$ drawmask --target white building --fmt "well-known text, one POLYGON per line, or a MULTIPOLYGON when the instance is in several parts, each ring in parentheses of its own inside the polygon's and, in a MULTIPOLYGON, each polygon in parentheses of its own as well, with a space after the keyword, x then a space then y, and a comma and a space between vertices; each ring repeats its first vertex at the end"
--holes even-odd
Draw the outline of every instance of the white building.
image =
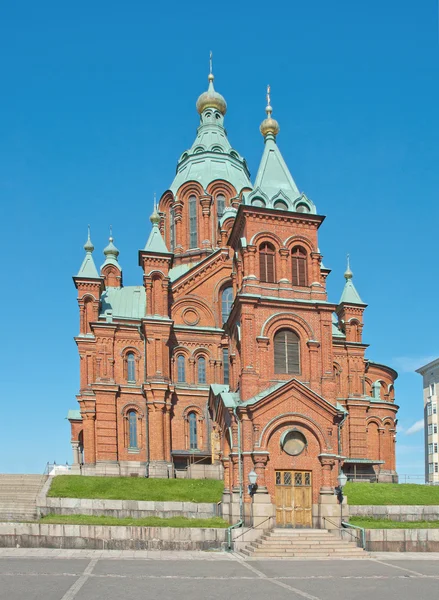
POLYGON ((424 400, 424 416, 425 438, 425 475, 426 483, 439 484, 439 464, 438 445, 439 441, 438 426, 438 415, 437 398, 439 383, 439 358, 415 371, 423 376, 424 400))

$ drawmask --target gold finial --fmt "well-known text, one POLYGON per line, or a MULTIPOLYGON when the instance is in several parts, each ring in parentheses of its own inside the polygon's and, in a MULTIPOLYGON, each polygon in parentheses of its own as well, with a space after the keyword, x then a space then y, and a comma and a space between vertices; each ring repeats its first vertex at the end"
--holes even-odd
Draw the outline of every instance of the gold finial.
POLYGON ((267 84, 267 91, 266 98, 267 102, 266 111, 267 117, 262 123, 260 127, 260 131, 265 138, 269 134, 276 136, 279 132, 280 128, 278 122, 274 119, 272 117, 271 97, 270 96, 271 90, 271 86, 267 84))
POLYGON ((152 214, 150 218, 150 220, 154 227, 160 223, 160 216, 158 212, 157 205, 156 197, 156 193, 154 191, 154 209, 152 214))
POLYGON ((345 280, 352 279, 353 275, 353 274, 350 268, 350 256, 351 255, 347 254, 347 268, 344 274, 345 280))

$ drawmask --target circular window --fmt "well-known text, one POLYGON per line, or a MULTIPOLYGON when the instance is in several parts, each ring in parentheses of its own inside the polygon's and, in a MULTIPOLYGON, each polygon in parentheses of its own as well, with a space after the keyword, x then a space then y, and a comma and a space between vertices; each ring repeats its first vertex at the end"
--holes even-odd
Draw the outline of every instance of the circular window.
POLYGON ((292 456, 296 456, 302 453, 307 445, 306 437, 299 431, 294 429, 285 432, 282 436, 280 442, 281 447, 283 451, 292 456))
POLYGON ((199 321, 200 317, 198 313, 195 309, 191 308, 187 308, 183 313, 183 319, 185 323, 192 326, 196 325, 199 321))

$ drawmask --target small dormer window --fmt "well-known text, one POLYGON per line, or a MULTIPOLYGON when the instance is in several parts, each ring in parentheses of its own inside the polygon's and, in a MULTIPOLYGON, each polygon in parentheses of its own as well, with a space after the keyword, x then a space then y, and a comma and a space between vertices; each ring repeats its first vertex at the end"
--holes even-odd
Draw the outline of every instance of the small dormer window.
POLYGON ((265 203, 263 199, 259 198, 254 198, 252 201, 252 205, 256 207, 265 207, 265 203))
POLYGON ((215 113, 215 117, 217 120, 221 119, 221 114, 217 112, 215 113))
POLYGON ((276 201, 274 204, 274 208, 278 210, 288 210, 288 208, 287 204, 283 201, 276 201))
POLYGON ((194 150, 194 154, 196 154, 200 153, 204 151, 204 148, 202 147, 196 147, 194 150))
POLYGON ((206 112, 205 115, 206 118, 208 118, 212 117, 212 113, 210 112, 206 112))
POLYGON ((308 205, 304 203, 299 203, 296 208, 296 212, 303 213, 310 213, 310 209, 308 205))

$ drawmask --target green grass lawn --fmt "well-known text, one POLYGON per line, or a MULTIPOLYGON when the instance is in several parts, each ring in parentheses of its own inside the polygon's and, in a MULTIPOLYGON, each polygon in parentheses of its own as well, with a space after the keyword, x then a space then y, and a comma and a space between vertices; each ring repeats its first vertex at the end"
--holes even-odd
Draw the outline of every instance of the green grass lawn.
POLYGON ((350 517, 349 522, 354 525, 368 529, 412 529, 439 528, 439 521, 427 521, 405 522, 392 521, 388 519, 375 519, 371 517, 350 517))
POLYGON ((157 479, 113 477, 102 477, 71 475, 54 476, 48 495, 49 497, 100 499, 158 501, 175 501, 215 503, 221 500, 224 485, 223 481, 211 480, 167 479, 157 479))
POLYGON ((344 489, 344 493, 347 497, 349 505, 439 505, 439 486, 430 486, 415 484, 411 484, 347 483, 344 489))
POLYGON ((172 527, 185 528, 189 527, 198 528, 225 528, 230 525, 220 517, 216 517, 208 519, 191 519, 183 517, 162 518, 156 517, 148 517, 136 519, 132 518, 120 518, 104 516, 82 515, 60 515, 50 514, 45 517, 41 518, 39 522, 43 524, 68 524, 89 525, 132 526, 159 527, 172 527))

